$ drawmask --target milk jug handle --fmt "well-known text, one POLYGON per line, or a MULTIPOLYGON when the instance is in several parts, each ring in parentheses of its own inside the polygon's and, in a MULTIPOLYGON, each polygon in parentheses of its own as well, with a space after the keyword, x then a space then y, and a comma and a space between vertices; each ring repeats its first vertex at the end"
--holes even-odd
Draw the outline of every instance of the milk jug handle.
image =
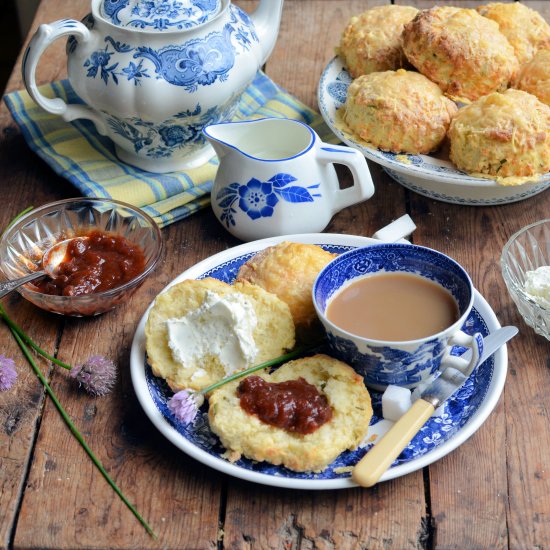
POLYGON ((89 107, 84 105, 68 104, 60 98, 50 99, 41 94, 36 84, 36 69, 41 56, 49 45, 62 36, 73 35, 78 37, 84 42, 91 40, 91 32, 85 25, 78 21, 70 19, 66 19, 47 24, 42 24, 31 40, 25 52, 22 65, 23 81, 30 96, 39 106, 49 113, 61 116, 66 122, 79 118, 84 118, 92 120, 100 133, 105 134, 106 130, 104 121, 96 111, 89 107))
POLYGON ((333 214, 349 206, 368 199, 374 194, 374 187, 371 175, 365 157, 358 151, 350 147, 330 144, 322 142, 319 148, 317 157, 318 161, 324 164, 333 163, 341 164, 347 166, 351 171, 353 178, 353 186, 345 189, 339 188, 332 190, 332 206, 333 214))

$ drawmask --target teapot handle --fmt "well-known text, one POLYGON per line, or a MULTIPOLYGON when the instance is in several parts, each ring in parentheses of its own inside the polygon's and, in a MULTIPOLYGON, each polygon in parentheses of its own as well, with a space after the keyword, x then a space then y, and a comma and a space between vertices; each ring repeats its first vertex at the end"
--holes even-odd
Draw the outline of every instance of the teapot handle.
POLYGON ((334 163, 343 164, 349 168, 353 177, 353 186, 345 189, 337 189, 333 190, 332 210, 334 214, 344 208, 368 199, 373 195, 375 190, 367 162, 363 154, 356 150, 347 146, 335 145, 323 142, 318 149, 318 161, 324 164, 334 163))
POLYGON ((90 31, 85 25, 78 21, 70 19, 66 19, 47 24, 42 24, 31 40, 25 52, 22 65, 23 79, 26 89, 33 100, 42 108, 49 113, 61 116, 66 122, 79 118, 89 119, 95 123, 99 133, 105 135, 107 131, 105 123, 99 114, 93 109, 84 105, 68 104, 60 98, 48 98, 41 94, 36 84, 36 69, 41 56, 49 45, 62 36, 73 35, 80 37, 84 43, 92 38, 90 31))

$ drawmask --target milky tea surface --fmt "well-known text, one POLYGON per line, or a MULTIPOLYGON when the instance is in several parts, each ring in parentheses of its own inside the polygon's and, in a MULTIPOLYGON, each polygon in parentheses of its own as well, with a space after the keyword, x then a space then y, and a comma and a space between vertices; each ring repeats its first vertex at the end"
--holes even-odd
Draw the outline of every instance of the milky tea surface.
POLYGON ((451 293, 435 282, 417 275, 405 273, 382 273, 358 279, 335 294, 327 308, 326 317, 334 324, 350 333, 371 339, 386 341, 405 341, 418 339, 436 334, 454 324, 459 318, 458 306, 451 293))

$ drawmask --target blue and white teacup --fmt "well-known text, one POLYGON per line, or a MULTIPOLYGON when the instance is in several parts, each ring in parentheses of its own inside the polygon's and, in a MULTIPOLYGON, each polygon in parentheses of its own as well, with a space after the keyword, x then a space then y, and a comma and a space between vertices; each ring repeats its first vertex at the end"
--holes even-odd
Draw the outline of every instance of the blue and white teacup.
POLYGON ((484 349, 481 334, 469 335, 461 330, 472 309, 474 300, 474 288, 469 276, 459 264, 444 254, 428 248, 410 244, 393 243, 372 245, 352 250, 337 257, 320 272, 313 286, 313 300, 317 314, 324 326, 331 348, 338 357, 352 366, 364 379, 366 385, 381 392, 389 385, 396 385, 413 389, 438 370, 444 358, 446 364, 457 360, 449 355, 454 344, 472 349, 471 359, 463 365, 462 369, 475 368, 484 349), (450 326, 436 334, 414 340, 402 341, 382 341, 355 335, 340 328, 327 318, 326 311, 332 299, 342 288, 359 279, 384 272, 397 272, 419 275, 440 285, 452 295, 458 305, 458 319, 450 326))

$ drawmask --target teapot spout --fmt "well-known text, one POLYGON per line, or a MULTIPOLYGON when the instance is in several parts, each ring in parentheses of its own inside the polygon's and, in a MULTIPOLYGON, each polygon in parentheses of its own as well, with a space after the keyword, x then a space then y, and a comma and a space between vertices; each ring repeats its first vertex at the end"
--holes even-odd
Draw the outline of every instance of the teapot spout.
POLYGON ((251 16, 253 22, 260 42, 262 55, 261 62, 262 66, 270 55, 275 45, 278 34, 281 19, 283 4, 284 0, 261 0, 255 11, 251 16))

